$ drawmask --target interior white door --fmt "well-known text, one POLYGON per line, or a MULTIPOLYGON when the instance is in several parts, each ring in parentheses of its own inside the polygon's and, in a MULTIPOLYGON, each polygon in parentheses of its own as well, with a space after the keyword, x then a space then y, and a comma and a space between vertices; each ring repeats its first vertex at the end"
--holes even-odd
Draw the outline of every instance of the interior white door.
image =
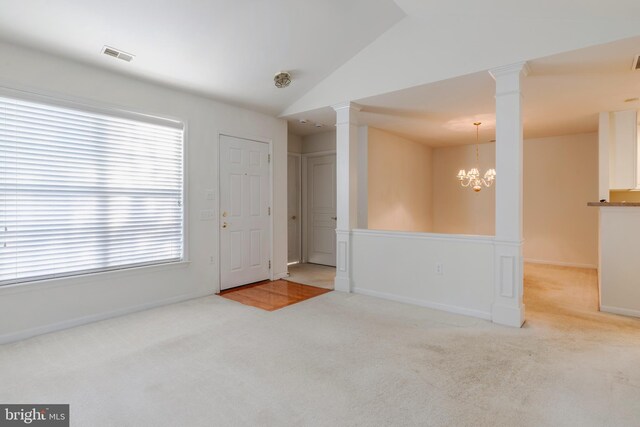
POLYGON ((300 262, 301 258, 301 231, 300 226, 301 222, 300 207, 300 196, 301 178, 300 174, 301 160, 300 156, 292 155, 288 155, 288 246, 288 263, 300 262))
POLYGON ((270 233, 270 208, 269 203, 270 195, 269 144, 227 136, 220 136, 220 143, 220 253, 221 290, 269 279, 271 238, 270 233))
POLYGON ((336 236, 335 232, 336 226, 336 158, 335 154, 315 157, 308 157, 307 162, 307 214, 308 218, 307 231, 307 257, 309 262, 333 266, 336 266, 336 236))

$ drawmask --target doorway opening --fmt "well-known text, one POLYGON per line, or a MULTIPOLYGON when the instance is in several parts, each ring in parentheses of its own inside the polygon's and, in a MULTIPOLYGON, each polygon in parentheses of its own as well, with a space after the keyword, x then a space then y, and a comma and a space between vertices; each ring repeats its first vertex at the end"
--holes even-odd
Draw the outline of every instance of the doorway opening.
POLYGON ((336 207, 336 176, 335 131, 300 136, 289 134, 288 179, 288 208, 289 276, 287 280, 294 282, 326 289, 334 289, 336 257, 336 226, 337 222, 336 207))

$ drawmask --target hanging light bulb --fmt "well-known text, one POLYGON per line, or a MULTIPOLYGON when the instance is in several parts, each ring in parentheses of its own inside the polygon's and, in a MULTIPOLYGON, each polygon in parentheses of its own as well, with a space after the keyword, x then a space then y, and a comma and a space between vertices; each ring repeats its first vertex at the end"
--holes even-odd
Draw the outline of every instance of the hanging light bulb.
POLYGON ((483 187, 490 187, 495 182, 496 176, 496 172, 493 168, 486 171, 483 177, 481 177, 478 169, 479 161, 479 127, 482 122, 475 122, 476 130, 476 167, 471 169, 467 173, 463 168, 458 172, 457 177, 463 187, 471 187, 474 192, 480 192, 483 187))

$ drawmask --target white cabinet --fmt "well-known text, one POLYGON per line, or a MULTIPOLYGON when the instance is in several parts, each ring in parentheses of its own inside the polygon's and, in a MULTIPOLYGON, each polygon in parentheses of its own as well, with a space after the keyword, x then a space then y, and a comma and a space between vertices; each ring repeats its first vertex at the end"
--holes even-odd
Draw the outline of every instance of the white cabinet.
POLYGON ((609 187, 613 190, 625 190, 638 188, 640 184, 640 171, 639 162, 640 150, 638 150, 638 123, 636 110, 609 113, 609 187))

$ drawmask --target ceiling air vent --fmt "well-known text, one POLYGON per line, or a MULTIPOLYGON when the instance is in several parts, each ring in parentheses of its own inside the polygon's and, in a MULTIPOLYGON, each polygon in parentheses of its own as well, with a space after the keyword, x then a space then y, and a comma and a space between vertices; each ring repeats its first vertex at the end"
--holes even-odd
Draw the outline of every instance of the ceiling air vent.
POLYGON ((134 57, 134 55, 127 53, 109 46, 104 46, 103 50, 102 52, 107 55, 123 60, 127 62, 131 62, 134 57))
POLYGON ((640 70, 640 55, 637 55, 633 61, 632 70, 640 70))

